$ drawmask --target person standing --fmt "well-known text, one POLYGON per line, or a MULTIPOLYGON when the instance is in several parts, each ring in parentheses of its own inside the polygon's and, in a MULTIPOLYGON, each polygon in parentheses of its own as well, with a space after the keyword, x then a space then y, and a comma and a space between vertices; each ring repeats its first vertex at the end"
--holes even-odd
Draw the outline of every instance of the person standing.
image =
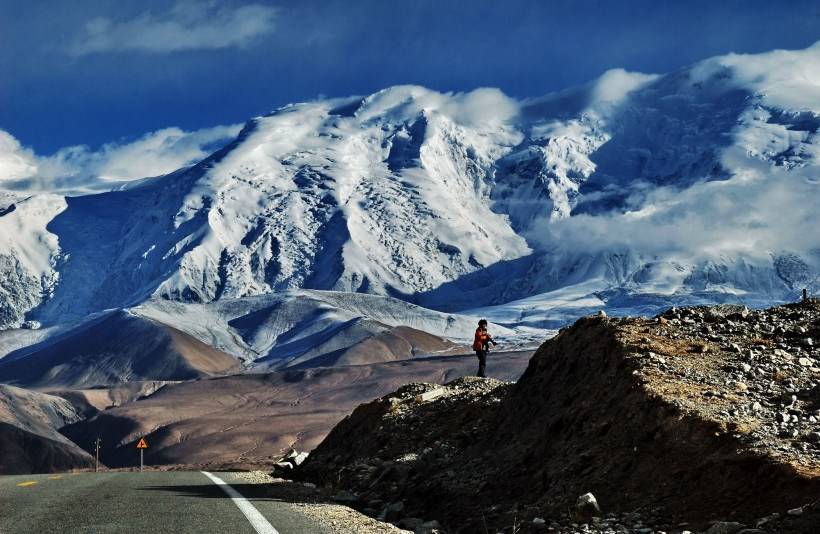
POLYGON ((486 377, 486 361, 489 350, 490 342, 496 347, 497 343, 490 335, 487 329, 487 325, 488 323, 486 319, 481 319, 478 323, 478 327, 475 332, 473 348, 479 360, 479 365, 477 375, 479 377, 486 377))

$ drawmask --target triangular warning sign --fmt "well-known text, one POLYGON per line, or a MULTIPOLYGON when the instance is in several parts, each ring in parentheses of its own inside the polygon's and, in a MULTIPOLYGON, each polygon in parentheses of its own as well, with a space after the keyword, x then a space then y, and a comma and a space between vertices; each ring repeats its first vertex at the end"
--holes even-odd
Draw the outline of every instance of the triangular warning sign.
POLYGON ((139 449, 146 449, 149 447, 145 439, 146 438, 140 438, 140 439, 136 446, 139 449))

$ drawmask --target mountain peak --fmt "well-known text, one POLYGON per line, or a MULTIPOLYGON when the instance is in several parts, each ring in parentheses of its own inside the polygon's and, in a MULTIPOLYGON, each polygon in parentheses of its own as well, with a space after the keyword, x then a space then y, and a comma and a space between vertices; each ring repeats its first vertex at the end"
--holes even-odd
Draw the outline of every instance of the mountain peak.
POLYGON ((4 271, 15 273, 14 300, 6 296, 4 325, 19 325, 25 318, 53 322, 154 297, 199 302, 245 297, 299 288, 374 293, 448 310, 500 304, 581 284, 594 285, 607 294, 663 302, 683 295, 715 302, 728 292, 765 302, 786 298, 795 283, 778 275, 777 258, 798 258, 809 286, 817 283, 820 243, 803 231, 813 209, 807 198, 816 198, 817 133, 820 122, 820 48, 717 57, 661 77, 613 69, 583 87, 521 102, 488 87, 462 93, 443 93, 414 85, 393 86, 364 97, 335 98, 290 105, 248 122, 235 140, 197 165, 111 193, 39 202, 64 208, 23 209, 0 217, 5 242, 4 271), (29 231, 15 232, 24 219, 29 231))

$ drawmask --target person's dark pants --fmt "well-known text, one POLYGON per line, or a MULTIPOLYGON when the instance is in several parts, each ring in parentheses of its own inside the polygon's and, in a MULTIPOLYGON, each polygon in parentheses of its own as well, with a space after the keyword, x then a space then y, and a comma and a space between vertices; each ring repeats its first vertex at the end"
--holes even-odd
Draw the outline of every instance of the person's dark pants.
POLYGON ((486 350, 476 350, 476 354, 479 360, 479 365, 477 375, 479 377, 486 377, 485 371, 486 369, 486 362, 488 351, 486 350))

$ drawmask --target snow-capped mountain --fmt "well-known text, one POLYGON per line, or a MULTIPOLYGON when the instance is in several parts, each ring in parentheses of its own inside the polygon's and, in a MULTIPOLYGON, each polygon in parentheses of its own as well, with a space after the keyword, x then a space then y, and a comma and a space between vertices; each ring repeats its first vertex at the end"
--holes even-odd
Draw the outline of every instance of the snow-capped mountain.
POLYGON ((462 94, 444 94, 416 86, 392 87, 369 96, 322 100, 290 105, 248 122, 234 141, 196 165, 101 194, 72 197, 11 191, 0 195, 0 327, 12 328, 33 320, 49 327, 103 310, 138 305, 150 298, 198 304, 303 289, 376 294, 440 310, 484 313, 509 326, 553 327, 567 315, 597 306, 637 312, 677 302, 741 300, 754 304, 794 298, 801 287, 819 288, 820 236, 814 225, 820 197, 817 136, 820 125, 820 44, 805 50, 716 57, 664 76, 611 71, 586 86, 520 102, 490 88, 462 94))

